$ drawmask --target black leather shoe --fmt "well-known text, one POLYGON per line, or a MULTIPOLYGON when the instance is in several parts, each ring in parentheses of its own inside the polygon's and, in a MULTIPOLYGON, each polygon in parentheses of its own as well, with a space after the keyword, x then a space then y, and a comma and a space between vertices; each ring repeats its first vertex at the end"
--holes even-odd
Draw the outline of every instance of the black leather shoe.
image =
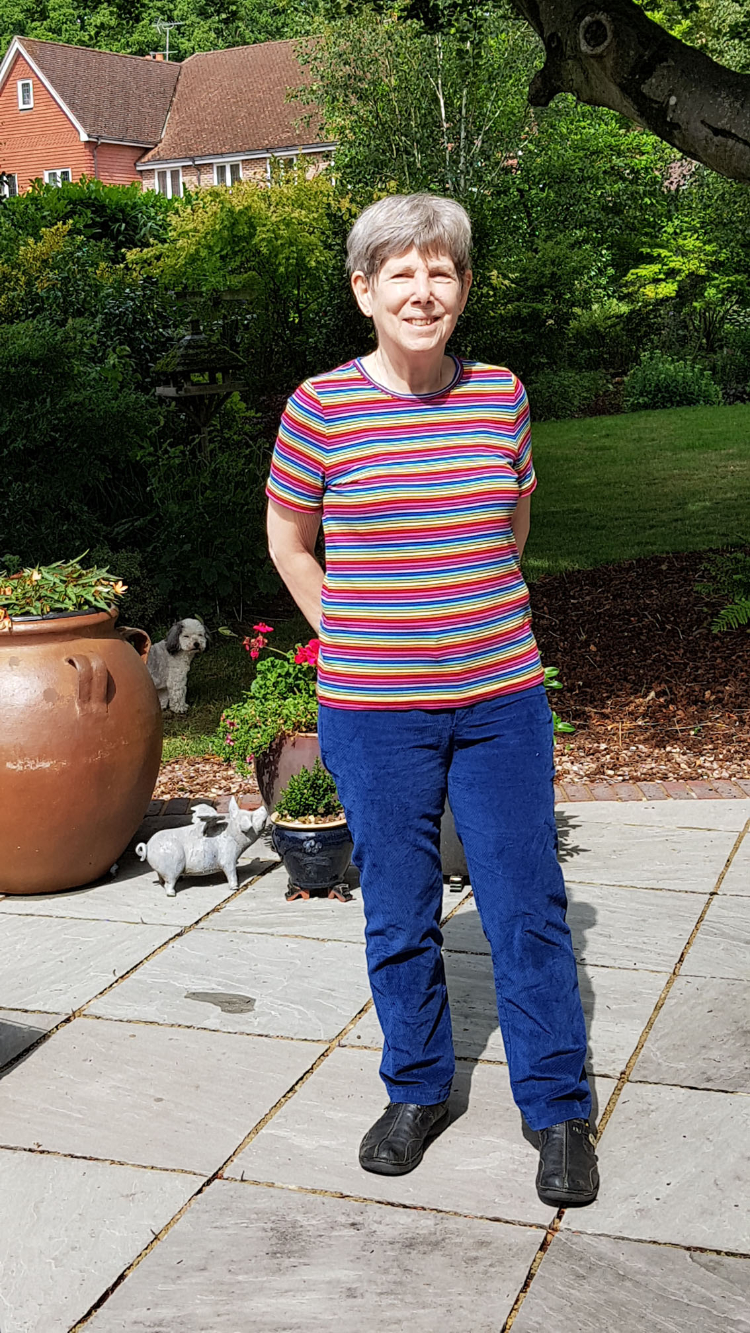
POLYGON ((600 1187, 594 1136, 589 1120, 579 1118, 554 1125, 539 1132, 540 1160, 536 1181, 537 1192, 543 1202, 556 1206, 587 1205, 595 1200, 600 1187))
POLYGON ((359 1162, 363 1170, 384 1175, 398 1175, 408 1173, 420 1163, 427 1142, 444 1128, 449 1118, 447 1101, 433 1105, 390 1103, 383 1114, 365 1135, 360 1145, 359 1162))

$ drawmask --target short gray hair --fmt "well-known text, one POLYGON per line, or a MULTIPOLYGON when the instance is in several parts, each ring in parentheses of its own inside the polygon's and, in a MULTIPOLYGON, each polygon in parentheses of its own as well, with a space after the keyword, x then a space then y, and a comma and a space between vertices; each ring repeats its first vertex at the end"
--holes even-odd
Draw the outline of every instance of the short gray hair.
POLYGON ((350 231, 347 240, 347 269, 350 274, 357 271, 363 272, 368 280, 375 277, 386 260, 405 253, 414 247, 423 255, 449 254, 461 282, 470 265, 471 237, 471 222, 464 208, 454 200, 425 193, 408 195, 392 195, 372 203, 362 212, 350 231))

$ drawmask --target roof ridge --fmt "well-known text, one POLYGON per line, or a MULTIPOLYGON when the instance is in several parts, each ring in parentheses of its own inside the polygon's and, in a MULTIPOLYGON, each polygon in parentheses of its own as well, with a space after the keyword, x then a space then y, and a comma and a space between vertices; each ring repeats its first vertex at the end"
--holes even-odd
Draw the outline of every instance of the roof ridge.
POLYGON ((165 65, 178 66, 185 63, 177 60, 163 61, 158 61, 149 56, 138 56, 131 53, 116 52, 95 47, 27 36, 16 35, 11 39, 22 44, 27 42, 49 46, 57 48, 62 47, 70 50, 91 52, 97 54, 104 54, 124 59, 132 59, 141 62, 148 61, 155 65, 165 65))
POLYGON ((274 39, 266 42, 244 43, 226 47, 212 49, 208 51, 194 52, 181 63, 185 64, 202 57, 223 54, 231 51, 248 50, 262 47, 267 48, 271 46, 288 46, 298 41, 308 40, 307 36, 283 39, 274 39))

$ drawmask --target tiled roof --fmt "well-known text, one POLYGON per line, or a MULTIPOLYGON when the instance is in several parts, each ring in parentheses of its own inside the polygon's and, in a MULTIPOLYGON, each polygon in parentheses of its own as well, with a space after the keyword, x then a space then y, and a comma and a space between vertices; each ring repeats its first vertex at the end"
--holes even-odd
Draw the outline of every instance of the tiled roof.
POLYGON ((305 84, 305 74, 295 55, 295 42, 286 40, 193 55, 182 63, 180 76, 163 137, 157 146, 142 157, 141 164, 180 160, 185 158, 228 155, 313 144, 320 140, 320 125, 315 115, 309 126, 297 124, 312 108, 301 101, 287 102, 287 90, 305 84))
POLYGON ((19 44, 48 80, 52 87, 91 138, 134 144, 155 145, 161 136, 181 66, 175 62, 166 62, 34 39, 20 38, 19 44))

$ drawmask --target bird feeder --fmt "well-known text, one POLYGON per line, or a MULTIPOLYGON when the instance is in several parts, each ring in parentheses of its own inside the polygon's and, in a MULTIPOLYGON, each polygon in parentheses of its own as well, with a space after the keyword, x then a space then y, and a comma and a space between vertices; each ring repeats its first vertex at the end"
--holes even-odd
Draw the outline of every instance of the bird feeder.
POLYGON ((236 353, 206 336, 196 318, 190 322, 190 332, 156 364, 155 370, 161 381, 155 389, 156 396, 175 403, 176 407, 192 420, 198 428, 204 454, 208 452, 208 425, 233 393, 242 391, 247 387, 239 377, 243 365, 242 358, 236 353))

